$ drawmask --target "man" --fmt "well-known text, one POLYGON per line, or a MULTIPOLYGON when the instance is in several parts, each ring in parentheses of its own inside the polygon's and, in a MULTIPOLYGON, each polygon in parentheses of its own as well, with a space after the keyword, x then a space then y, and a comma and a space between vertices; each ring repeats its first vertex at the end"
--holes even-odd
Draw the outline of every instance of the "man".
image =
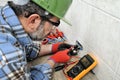
POLYGON ((52 29, 60 24, 60 20, 65 14, 67 10, 72 2, 72 0, 31 0, 26 3, 27 4, 21 5, 15 4, 11 1, 8 2, 8 4, 0 9, 0 79, 3 80, 49 80, 53 77, 51 77, 52 69, 53 69, 55 64, 58 63, 64 63, 70 60, 70 56, 68 56, 68 52, 70 51, 71 45, 63 43, 57 43, 50 45, 46 45, 34 44, 31 40, 37 38, 42 39, 48 35, 52 30, 52 29), (48 60, 45 64, 39 64, 41 65, 32 66, 29 70, 26 65, 28 61, 33 60, 39 56, 41 56, 47 54, 51 54, 54 53, 48 60), (37 32, 39 32, 39 34, 33 34, 37 32))

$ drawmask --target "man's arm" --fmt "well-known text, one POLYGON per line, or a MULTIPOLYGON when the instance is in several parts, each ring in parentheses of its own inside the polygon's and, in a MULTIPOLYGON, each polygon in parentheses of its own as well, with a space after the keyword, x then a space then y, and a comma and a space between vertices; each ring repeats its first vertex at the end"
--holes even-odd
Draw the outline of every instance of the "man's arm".
POLYGON ((41 50, 40 48, 39 56, 41 56, 46 55, 52 53, 52 49, 51 51, 52 47, 52 44, 48 44, 44 45, 41 45, 41 50))
POLYGON ((67 43, 62 42, 58 42, 58 43, 51 44, 41 45, 41 49, 39 55, 40 56, 52 53, 55 53, 61 50, 68 49, 72 47, 74 45, 71 45, 67 43))
POLYGON ((56 63, 65 63, 70 60, 70 56, 68 55, 69 49, 64 50, 60 51, 59 51, 50 57, 46 63, 44 64, 37 65, 33 67, 32 67, 30 72, 31 72, 30 78, 34 80, 51 80, 53 71, 51 70, 53 70, 56 63))

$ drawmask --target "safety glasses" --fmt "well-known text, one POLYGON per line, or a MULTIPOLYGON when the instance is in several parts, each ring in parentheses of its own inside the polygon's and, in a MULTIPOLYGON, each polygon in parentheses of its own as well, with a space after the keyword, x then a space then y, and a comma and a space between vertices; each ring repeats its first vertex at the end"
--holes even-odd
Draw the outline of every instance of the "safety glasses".
POLYGON ((56 22, 50 21, 52 20, 47 19, 47 21, 51 23, 53 25, 57 27, 60 25, 60 21, 56 22))
POLYGON ((54 22, 45 17, 43 17, 41 16, 43 20, 47 21, 53 25, 54 26, 58 27, 60 24, 60 19, 58 22, 54 22))

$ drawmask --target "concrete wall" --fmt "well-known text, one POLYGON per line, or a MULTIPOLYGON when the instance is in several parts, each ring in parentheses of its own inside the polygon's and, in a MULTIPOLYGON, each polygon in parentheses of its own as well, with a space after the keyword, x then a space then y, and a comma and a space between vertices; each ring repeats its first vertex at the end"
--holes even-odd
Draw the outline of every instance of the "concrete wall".
POLYGON ((88 52, 93 52, 94 54, 97 58, 99 63, 97 67, 94 70, 99 80, 120 80, 120 4, 120 0, 73 0, 73 3, 66 17, 68 17, 72 23, 73 26, 71 27, 66 25, 65 23, 61 25, 63 27, 61 27, 65 32, 66 35, 68 35, 69 40, 73 42, 75 42, 75 40, 78 40, 83 44, 84 48, 80 55, 83 55, 87 53, 88 52), (68 29, 69 31, 65 30, 68 29))
POLYGON ((5 1, 1 0, 0 1, 0 6, 4 6, 4 4, 9 0, 3 0, 5 1))

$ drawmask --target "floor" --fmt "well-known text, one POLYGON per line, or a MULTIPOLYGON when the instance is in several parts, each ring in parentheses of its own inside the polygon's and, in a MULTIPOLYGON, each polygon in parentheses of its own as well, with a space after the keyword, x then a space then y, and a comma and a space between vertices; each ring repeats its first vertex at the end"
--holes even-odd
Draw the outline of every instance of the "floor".
MULTIPOLYGON (((63 70, 55 72, 53 76, 53 80, 67 80, 65 76, 62 71, 63 70)), ((47 59, 49 56, 46 56, 39 58, 35 60, 31 63, 29 63, 29 67, 31 65, 36 65, 42 63, 44 63, 47 59)), ((86 76, 85 76, 80 80, 98 80, 96 76, 89 72, 86 76)))

